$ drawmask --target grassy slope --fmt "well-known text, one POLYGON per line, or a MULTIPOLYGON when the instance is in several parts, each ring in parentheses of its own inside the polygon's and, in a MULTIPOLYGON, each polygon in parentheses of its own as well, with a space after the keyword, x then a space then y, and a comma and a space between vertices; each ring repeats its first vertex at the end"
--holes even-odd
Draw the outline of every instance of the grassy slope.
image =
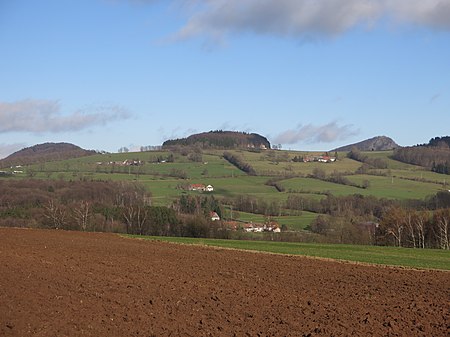
POLYGON ((356 262, 407 267, 450 270, 450 252, 442 250, 420 249, 368 246, 346 245, 318 244, 290 243, 258 241, 226 240, 183 238, 153 237, 144 237, 136 236, 140 238, 186 244, 194 244, 237 249, 265 252, 296 255, 300 255, 356 262))
MULTIPOLYGON (((176 187, 179 185, 193 183, 212 184, 215 188, 213 194, 217 197, 233 197, 243 194, 266 200, 268 202, 284 202, 292 192, 307 198, 323 198, 325 193, 340 195, 358 194, 397 199, 424 198, 448 187, 442 184, 448 180, 446 176, 427 171, 417 166, 401 163, 390 158, 391 152, 367 152, 367 156, 384 159, 388 164, 388 169, 380 171, 386 176, 362 175, 347 175, 348 179, 360 185, 366 179, 371 184, 365 189, 326 182, 307 177, 318 167, 330 175, 335 171, 343 173, 352 173, 362 164, 345 157, 346 153, 339 153, 337 163, 313 163, 275 162, 271 160, 269 151, 253 152, 235 150, 231 152, 239 155, 256 169, 259 176, 248 176, 222 158, 223 150, 208 150, 203 154, 202 162, 196 163, 189 161, 187 157, 175 154, 175 163, 151 163, 159 156, 167 158, 169 152, 159 151, 95 155, 86 157, 29 166, 36 173, 36 177, 44 179, 91 179, 139 181, 152 192, 154 205, 169 205, 173 199, 186 192, 176 187), (273 187, 265 185, 266 181, 275 175, 294 175, 298 177, 279 181, 285 188, 286 192, 279 192, 273 187), (138 159, 145 162, 144 166, 134 167, 106 164, 108 162, 121 162, 127 159, 138 159), (174 170, 181 170, 187 173, 188 180, 169 176, 174 170)), ((294 151, 271 151, 272 155, 291 159, 295 156, 306 156, 323 154, 294 151)), ((310 220, 312 216, 307 220, 303 217, 295 217, 284 221, 293 228, 303 228, 310 220)))

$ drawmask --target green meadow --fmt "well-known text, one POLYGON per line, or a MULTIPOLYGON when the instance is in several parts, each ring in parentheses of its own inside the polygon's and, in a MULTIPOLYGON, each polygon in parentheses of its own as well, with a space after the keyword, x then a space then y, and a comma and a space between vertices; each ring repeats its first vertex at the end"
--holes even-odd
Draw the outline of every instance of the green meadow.
MULTIPOLYGON (((98 154, 86 157, 36 164, 24 168, 25 172, 16 177, 26 177, 31 176, 41 179, 58 179, 73 180, 80 179, 140 182, 151 193, 154 205, 167 206, 184 193, 198 195, 202 192, 187 191, 186 186, 196 183, 211 184, 215 190, 207 194, 225 200, 244 195, 271 203, 278 203, 281 207, 291 194, 317 200, 329 195, 342 196, 357 194, 398 200, 415 199, 423 199, 440 191, 449 189, 447 176, 428 171, 424 168, 399 162, 391 158, 392 151, 372 152, 365 153, 368 157, 384 159, 388 165, 386 169, 371 169, 365 174, 355 174, 362 163, 346 157, 346 153, 337 153, 338 161, 330 163, 310 162, 292 162, 294 158, 323 155, 323 152, 312 152, 269 150, 256 152, 243 150, 229 150, 254 168, 258 175, 250 176, 222 158, 224 150, 205 150, 199 161, 192 161, 189 156, 167 151, 157 151, 107 154, 98 154), (365 188, 339 184, 313 178, 313 172, 319 168, 328 177, 336 172, 342 174, 353 184, 367 187, 365 188), (143 164, 139 166, 127 166, 122 163, 127 160, 140 160, 143 164), (274 187, 267 184, 270 179, 275 179, 278 185, 284 187, 281 192, 274 187)), ((282 215, 275 219, 290 230, 304 230, 319 214, 304 212, 300 215, 289 211, 281 210, 282 215)), ((263 222, 265 216, 258 214, 248 214, 240 212, 241 221, 263 222)), ((332 157, 337 154, 329 153, 332 157)))
POLYGON ((281 254, 297 255, 361 263, 424 269, 433 269, 450 270, 450 252, 448 251, 433 249, 410 249, 390 247, 366 246, 334 244, 287 243, 285 242, 262 241, 228 240, 169 237, 151 237, 133 236, 142 239, 160 241, 181 244, 189 244, 234 249, 281 254))

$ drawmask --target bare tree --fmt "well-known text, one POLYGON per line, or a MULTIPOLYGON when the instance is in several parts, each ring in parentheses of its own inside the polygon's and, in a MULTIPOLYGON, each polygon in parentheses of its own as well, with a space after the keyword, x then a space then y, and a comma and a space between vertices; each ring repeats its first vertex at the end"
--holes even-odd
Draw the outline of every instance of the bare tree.
POLYGON ((437 236, 439 244, 440 249, 446 249, 446 250, 450 249, 449 229, 450 221, 450 209, 444 209, 437 211, 435 214, 435 219, 437 226, 438 231, 437 236))
POLYGON ((384 216, 382 221, 387 230, 387 234, 391 235, 394 237, 396 245, 400 248, 402 245, 403 234, 405 225, 405 212, 402 208, 398 207, 392 207, 384 216))
POLYGON ((147 208, 143 205, 137 205, 136 208, 136 217, 135 221, 137 232, 137 234, 142 235, 144 234, 146 224, 148 215, 147 208))
POLYGON ((404 221, 406 229, 407 229, 410 241, 411 242, 413 247, 416 248, 416 227, 413 219, 415 216, 415 211, 409 210, 405 211, 405 216, 404 221))
POLYGON ((416 212, 414 217, 413 220, 414 225, 416 229, 418 241, 418 247, 421 248, 425 248, 425 228, 426 224, 429 219, 429 215, 427 211, 422 211, 420 212, 416 212))
POLYGON ((148 212, 146 206, 142 204, 132 203, 126 205, 123 210, 123 216, 125 220, 126 225, 127 233, 132 233, 142 235, 145 233, 145 226, 147 222, 148 212))
POLYGON ((45 207, 44 205, 45 211, 44 216, 48 219, 49 219, 51 227, 55 229, 62 228, 65 226, 66 222, 66 212, 62 205, 55 203, 53 199, 50 199, 47 205, 45 207))
POLYGON ((81 230, 86 231, 88 227, 89 221, 91 214, 91 210, 90 203, 87 201, 81 201, 78 207, 74 207, 73 210, 73 216, 78 225, 81 230))
POLYGON ((124 206, 123 212, 123 216, 125 220, 127 234, 131 234, 130 233, 132 230, 133 226, 133 222, 135 218, 136 210, 133 204, 126 204, 128 205, 124 206))

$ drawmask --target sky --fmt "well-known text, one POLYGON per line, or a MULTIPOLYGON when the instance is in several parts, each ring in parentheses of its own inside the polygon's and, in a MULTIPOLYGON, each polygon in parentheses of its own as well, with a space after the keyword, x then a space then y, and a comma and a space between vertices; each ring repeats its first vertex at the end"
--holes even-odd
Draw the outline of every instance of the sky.
POLYGON ((0 0, 0 158, 26 147, 47 142, 69 142, 87 149, 115 152, 123 146, 136 151, 142 146, 160 145, 166 140, 212 130, 230 130, 259 133, 284 149, 324 151, 376 136, 389 136, 402 146, 424 143, 436 136, 450 135, 450 0, 113 0, 0 0))

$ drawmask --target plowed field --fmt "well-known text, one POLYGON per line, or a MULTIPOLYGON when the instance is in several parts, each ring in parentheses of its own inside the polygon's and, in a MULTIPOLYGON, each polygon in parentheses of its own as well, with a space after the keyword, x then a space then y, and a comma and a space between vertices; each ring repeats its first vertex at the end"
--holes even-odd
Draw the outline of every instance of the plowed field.
POLYGON ((226 250, 128 239, 109 234, 0 228, 0 336, 200 336, 449 336, 450 324, 450 273, 442 271, 422 271, 351 264, 297 257, 226 250))

